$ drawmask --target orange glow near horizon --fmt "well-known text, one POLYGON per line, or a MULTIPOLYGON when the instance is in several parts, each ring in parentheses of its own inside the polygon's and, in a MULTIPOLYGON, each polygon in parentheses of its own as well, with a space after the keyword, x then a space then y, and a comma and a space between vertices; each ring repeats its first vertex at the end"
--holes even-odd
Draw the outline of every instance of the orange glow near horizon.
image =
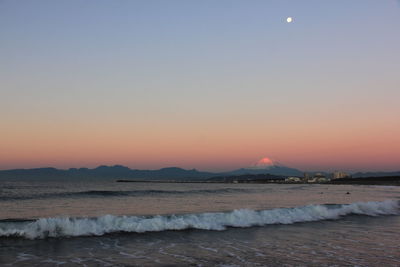
MULTIPOLYGON (((145 169, 155 169, 171 166, 202 170, 221 171, 250 166, 263 155, 271 155, 284 165, 305 170, 324 170, 329 169, 360 170, 398 170, 400 155, 399 129, 394 127, 363 129, 356 126, 339 130, 309 125, 307 129, 288 124, 271 130, 262 125, 242 127, 232 124, 217 125, 210 121, 212 132, 205 130, 207 123, 198 123, 186 124, 188 128, 176 127, 164 128, 164 124, 142 125, 138 128, 118 125, 114 123, 113 127, 103 127, 103 124, 95 125, 86 125, 82 123, 70 123, 59 126, 42 125, 38 127, 30 126, 28 132, 25 128, 26 124, 8 128, 3 131, 0 147, 0 169, 40 167, 51 166, 64 168, 75 167, 95 167, 103 164, 108 165, 121 164, 132 168, 145 169), (253 131, 245 130, 252 127, 253 131)), ((266 164, 273 162, 268 158, 262 158, 259 163, 266 164)))

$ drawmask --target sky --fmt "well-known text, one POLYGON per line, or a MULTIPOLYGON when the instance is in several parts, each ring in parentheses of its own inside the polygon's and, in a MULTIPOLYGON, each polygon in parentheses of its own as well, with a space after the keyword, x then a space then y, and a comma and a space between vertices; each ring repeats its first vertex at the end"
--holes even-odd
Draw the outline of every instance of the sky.
POLYGON ((0 0, 0 169, 27 168, 50 166, 61 168, 120 164, 139 169, 156 169, 169 166, 215 171, 229 170, 251 165, 260 158, 269 157, 285 165, 303 170, 344 170, 349 171, 400 170, 400 3, 396 0, 337 0, 333 1, 307 0, 265 0, 143 1, 95 1, 91 0, 29 1, 0 0), (290 24, 285 21, 289 16, 294 18, 290 24))

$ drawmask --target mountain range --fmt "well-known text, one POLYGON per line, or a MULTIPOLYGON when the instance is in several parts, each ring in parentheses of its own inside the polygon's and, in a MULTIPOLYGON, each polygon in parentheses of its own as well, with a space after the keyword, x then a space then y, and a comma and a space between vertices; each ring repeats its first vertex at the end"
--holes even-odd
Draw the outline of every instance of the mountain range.
MULTIPOLYGON (((100 166, 96 168, 74 168, 66 169, 46 168, 24 169, 0 170, 0 179, 32 179, 49 180, 61 178, 74 179, 121 179, 144 180, 162 180, 166 181, 171 180, 177 180, 181 181, 188 180, 204 180, 217 177, 221 177, 245 175, 271 175, 271 177, 282 176, 280 177, 295 176, 303 176, 304 172, 294 168, 287 167, 273 161, 268 158, 263 158, 257 162, 252 166, 231 171, 225 172, 206 172, 193 169, 189 170, 176 167, 163 168, 158 170, 146 170, 132 169, 121 165, 109 166, 100 166)), ((398 172, 378 172, 356 173, 351 176, 355 177, 365 177, 400 176, 400 171, 398 172)))
POLYGON ((49 179, 60 178, 83 179, 125 179, 148 180, 203 180, 218 176, 251 175, 266 174, 284 176, 302 175, 304 173, 299 170, 276 164, 267 158, 263 158, 253 166, 247 168, 243 168, 227 172, 205 172, 194 169, 188 170, 176 167, 163 168, 158 170, 145 170, 131 169, 127 167, 119 165, 111 166, 101 166, 92 169, 86 168, 71 168, 67 170, 52 168, 18 169, 0 171, 0 179, 49 179))

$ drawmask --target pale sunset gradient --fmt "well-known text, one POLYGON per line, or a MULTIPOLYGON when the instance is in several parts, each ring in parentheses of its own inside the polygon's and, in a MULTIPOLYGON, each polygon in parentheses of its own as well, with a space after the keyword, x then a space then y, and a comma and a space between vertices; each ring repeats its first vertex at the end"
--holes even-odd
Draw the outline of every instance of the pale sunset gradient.
POLYGON ((356 171, 379 170, 400 170, 400 7, 396 0, 312 1, 31 1, 11 1, 0 1, 0 169, 53 166, 62 168, 120 164, 139 169, 155 169, 170 166, 216 171, 229 170, 252 165, 262 157, 270 157, 285 165, 305 170, 339 170, 356 171), (293 17, 292 24, 285 21, 289 15, 293 17))

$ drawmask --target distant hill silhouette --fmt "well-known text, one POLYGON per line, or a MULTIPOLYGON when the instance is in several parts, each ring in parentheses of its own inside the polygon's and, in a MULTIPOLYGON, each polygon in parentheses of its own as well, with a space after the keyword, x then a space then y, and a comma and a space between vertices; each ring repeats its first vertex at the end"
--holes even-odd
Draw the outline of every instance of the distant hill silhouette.
POLYGON ((284 166, 275 165, 265 168, 243 168, 229 172, 225 173, 225 175, 238 175, 257 174, 266 174, 282 176, 303 176, 303 172, 297 169, 286 167, 284 166))
POLYGON ((176 167, 170 167, 157 170, 145 170, 131 169, 127 167, 119 165, 113 166, 101 166, 92 169, 86 168, 73 168, 65 170, 53 168, 18 169, 0 171, 0 179, 35 179, 48 180, 60 178, 79 179, 125 179, 148 180, 204 180, 212 177, 221 176, 250 175, 248 174, 263 174, 284 176, 299 175, 303 175, 300 171, 295 169, 279 166, 272 166, 265 169, 240 169, 230 172, 217 173, 197 171, 196 169, 188 170, 176 167))
POLYGON ((163 168, 158 170, 143 170, 131 169, 127 167, 119 165, 113 166, 101 166, 92 169, 86 168, 72 168, 67 170, 63 170, 54 168, 19 169, 11 170, 6 170, 0 171, 0 179, 49 179, 62 178, 81 179, 85 178, 92 179, 129 179, 152 180, 163 180, 188 179, 186 180, 192 179, 196 180, 209 178, 216 175, 215 173, 201 172, 194 169, 192 170, 187 170, 176 167, 163 168))
MULTIPOLYGON (((210 178, 246 175, 268 175, 272 178, 275 176, 287 177, 288 176, 303 176, 303 172, 297 169, 287 167, 280 165, 270 165, 263 168, 243 168, 228 172, 224 172, 216 173, 199 171, 195 169, 188 170, 177 167, 170 167, 157 170, 145 170, 131 169, 127 167, 119 165, 113 166, 100 166, 96 168, 73 168, 64 170, 49 167, 47 168, 22 169, 6 170, 0 170, 0 179, 30 179, 51 180, 60 178, 75 179, 111 179, 115 180, 120 179, 143 180, 165 180, 163 181, 174 180, 180 181, 189 180, 206 180, 210 178)), ((400 171, 398 172, 376 172, 356 173, 351 176, 355 178, 370 177, 396 176, 400 176, 400 171)))

